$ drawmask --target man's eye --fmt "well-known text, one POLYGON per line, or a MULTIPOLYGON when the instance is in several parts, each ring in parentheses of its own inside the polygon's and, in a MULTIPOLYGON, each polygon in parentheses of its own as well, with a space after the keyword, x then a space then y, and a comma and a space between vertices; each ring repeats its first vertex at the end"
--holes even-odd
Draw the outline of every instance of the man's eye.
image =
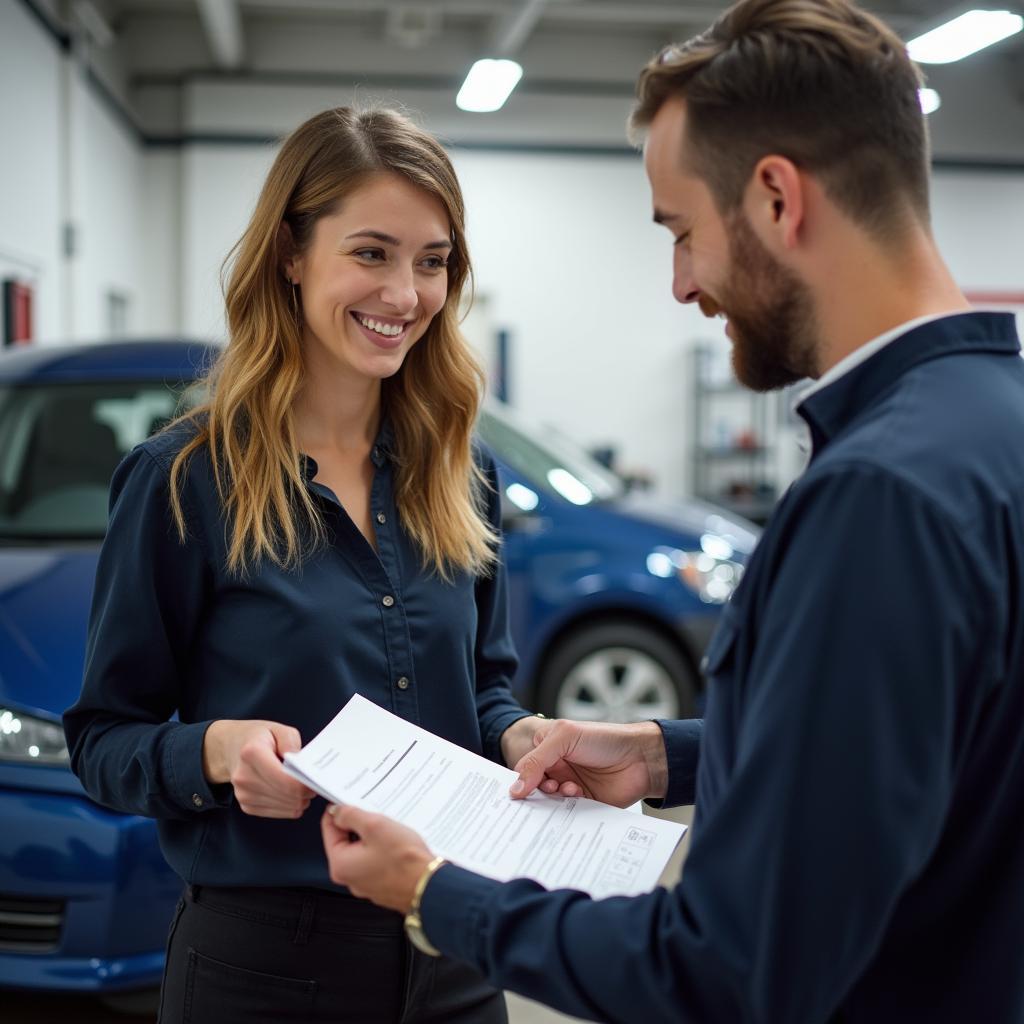
POLYGON ((684 245, 688 243, 690 236, 690 232, 686 231, 676 237, 673 244, 676 246, 680 245, 684 245))

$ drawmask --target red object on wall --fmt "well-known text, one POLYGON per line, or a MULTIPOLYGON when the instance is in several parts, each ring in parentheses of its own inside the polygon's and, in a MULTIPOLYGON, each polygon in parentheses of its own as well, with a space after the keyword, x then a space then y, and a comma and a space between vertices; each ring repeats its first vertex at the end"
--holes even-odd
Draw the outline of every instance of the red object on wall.
POLYGON ((31 285, 12 279, 3 281, 3 342, 5 346, 30 343, 32 339, 32 309, 33 291, 31 285))

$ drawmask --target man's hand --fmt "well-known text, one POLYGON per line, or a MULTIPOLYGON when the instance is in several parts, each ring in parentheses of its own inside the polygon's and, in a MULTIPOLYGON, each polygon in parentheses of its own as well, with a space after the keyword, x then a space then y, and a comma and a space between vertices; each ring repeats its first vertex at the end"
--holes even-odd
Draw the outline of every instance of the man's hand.
POLYGON ((664 796, 668 782, 667 760, 663 736, 657 724, 615 725, 558 720, 544 723, 534 733, 534 748, 514 766, 520 777, 511 788, 513 798, 524 798, 538 788, 547 793, 559 792, 566 796, 583 796, 624 808, 643 798, 664 796))
POLYGON ((301 747, 301 737, 295 728, 274 722, 257 720, 219 720, 212 723, 204 736, 203 751, 203 771, 208 781, 215 784, 228 782, 232 784, 236 800, 245 813, 260 817, 298 819, 304 814, 315 794, 283 770, 281 762, 284 753, 298 751, 301 747))
POLYGON ((368 899, 380 906, 406 914, 411 908, 416 885, 432 859, 432 853, 417 833, 385 816, 361 810, 351 806, 332 806, 324 813, 321 823, 323 841, 332 882, 347 886, 354 895, 368 899))

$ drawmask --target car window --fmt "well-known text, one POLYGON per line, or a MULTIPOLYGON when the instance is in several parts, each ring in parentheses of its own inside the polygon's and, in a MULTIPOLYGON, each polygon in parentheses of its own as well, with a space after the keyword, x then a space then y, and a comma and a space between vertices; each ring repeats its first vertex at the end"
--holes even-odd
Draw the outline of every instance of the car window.
POLYGON ((577 505, 584 505, 621 496, 625 489, 621 479, 588 455, 573 442, 550 427, 543 433, 517 419, 509 409, 490 405, 481 412, 477 430, 480 436, 496 456, 532 485, 548 493, 553 493, 577 505))
POLYGON ((169 422, 183 406, 182 387, 158 382, 119 382, 25 385, 0 389, 0 541, 100 538, 106 530, 109 480, 121 459, 137 444, 169 422))

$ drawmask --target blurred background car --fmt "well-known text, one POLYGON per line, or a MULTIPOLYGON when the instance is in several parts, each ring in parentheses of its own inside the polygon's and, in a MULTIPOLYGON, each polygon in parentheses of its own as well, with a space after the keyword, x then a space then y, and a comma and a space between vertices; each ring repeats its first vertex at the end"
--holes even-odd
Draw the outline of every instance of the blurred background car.
MULTIPOLYGON (((181 883, 163 862, 153 821, 110 811, 91 802, 70 770, 59 716, 79 692, 89 607, 99 546, 106 528, 108 482, 121 457, 193 402, 216 349, 196 342, 137 342, 21 350, 0 356, 0 821, 0 986, 116 993, 151 987, 159 982, 166 930, 181 883)), ((615 721, 693 715, 700 709, 699 658, 721 608, 738 582, 758 529, 711 506, 695 503, 662 504, 629 490, 621 480, 562 437, 538 433, 505 408, 490 404, 480 417, 479 432, 498 462, 511 598, 511 625, 523 661, 514 685, 523 703, 553 716, 615 721)))

